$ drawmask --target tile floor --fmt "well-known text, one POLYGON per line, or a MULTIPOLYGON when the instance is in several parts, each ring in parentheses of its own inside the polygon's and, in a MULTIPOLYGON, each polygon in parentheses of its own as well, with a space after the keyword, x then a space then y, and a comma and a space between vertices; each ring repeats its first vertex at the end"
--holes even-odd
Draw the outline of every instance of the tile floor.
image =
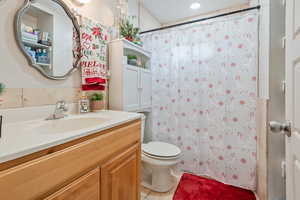
POLYGON ((175 187, 170 191, 166 193, 158 193, 151 191, 150 190, 143 187, 142 186, 141 193, 141 200, 172 200, 173 198, 173 196, 177 187, 177 186, 175 187))
POLYGON ((176 180, 176 184, 171 191, 170 191, 166 193, 159 193, 151 191, 148 189, 144 187, 141 188, 141 200, 172 200, 176 189, 182 175, 182 174, 178 175, 177 175, 175 179, 176 180))

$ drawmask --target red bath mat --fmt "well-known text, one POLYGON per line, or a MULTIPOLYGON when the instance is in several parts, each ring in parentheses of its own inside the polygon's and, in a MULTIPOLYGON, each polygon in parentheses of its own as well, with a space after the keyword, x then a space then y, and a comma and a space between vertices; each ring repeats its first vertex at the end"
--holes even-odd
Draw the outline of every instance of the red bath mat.
POLYGON ((220 182, 197 176, 185 173, 182 177, 175 193, 173 200, 256 200, 255 194, 251 191, 232 186, 224 184, 220 182))

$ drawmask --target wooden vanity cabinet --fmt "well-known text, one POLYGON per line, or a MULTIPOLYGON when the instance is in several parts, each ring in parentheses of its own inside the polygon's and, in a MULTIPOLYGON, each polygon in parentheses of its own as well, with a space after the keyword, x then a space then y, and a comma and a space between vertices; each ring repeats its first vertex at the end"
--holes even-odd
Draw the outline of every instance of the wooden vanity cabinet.
POLYGON ((103 165, 101 169, 101 199, 106 200, 119 200, 123 199, 130 200, 139 200, 139 188, 140 180, 139 176, 140 166, 140 153, 139 149, 137 145, 136 145, 119 155, 103 165))
POLYGON ((97 169, 93 170, 87 174, 73 182, 69 185, 63 188, 57 192, 46 198, 44 199, 47 200, 99 200, 100 198, 100 189, 99 191, 100 185, 100 171, 98 167, 97 169))
POLYGON ((140 142, 141 122, 138 120, 126 124, 61 145, 28 156, 4 163, 0 164, 0 199, 7 200, 112 200, 140 200, 140 169, 141 153, 140 142))

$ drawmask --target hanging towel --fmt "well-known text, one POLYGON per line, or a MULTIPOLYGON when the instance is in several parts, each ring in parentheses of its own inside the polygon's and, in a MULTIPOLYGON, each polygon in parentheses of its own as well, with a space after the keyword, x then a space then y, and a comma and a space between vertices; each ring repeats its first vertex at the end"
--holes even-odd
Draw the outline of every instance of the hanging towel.
POLYGON ((108 32, 107 28, 96 22, 84 17, 81 17, 80 33, 81 45, 81 58, 80 63, 82 74, 82 90, 86 91, 89 90, 105 90, 105 86, 107 81, 107 52, 108 32))

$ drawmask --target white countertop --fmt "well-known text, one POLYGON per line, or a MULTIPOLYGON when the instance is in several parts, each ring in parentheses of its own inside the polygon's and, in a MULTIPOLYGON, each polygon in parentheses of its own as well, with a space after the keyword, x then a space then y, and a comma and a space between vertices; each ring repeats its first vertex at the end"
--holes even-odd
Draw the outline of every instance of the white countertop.
POLYGON ((99 125, 92 125, 87 128, 85 123, 82 127, 84 128, 80 128, 80 125, 76 123, 76 127, 79 127, 78 129, 70 131, 64 132, 66 131, 52 133, 44 128, 38 128, 40 127, 44 127, 50 124, 52 126, 56 124, 56 120, 52 121, 47 121, 43 119, 37 120, 25 121, 13 123, 7 123, 2 125, 2 138, 0 138, 0 163, 12 160, 18 158, 52 147, 86 136, 120 125, 124 123, 139 119, 142 117, 142 114, 135 113, 131 113, 115 111, 104 111, 97 113, 91 113, 79 115, 71 115, 63 119, 58 120, 59 123, 62 124, 64 120, 74 120, 77 122, 81 122, 75 119, 82 118, 91 118, 95 119, 99 118, 99 125), (106 119, 103 121, 100 119, 106 119))

